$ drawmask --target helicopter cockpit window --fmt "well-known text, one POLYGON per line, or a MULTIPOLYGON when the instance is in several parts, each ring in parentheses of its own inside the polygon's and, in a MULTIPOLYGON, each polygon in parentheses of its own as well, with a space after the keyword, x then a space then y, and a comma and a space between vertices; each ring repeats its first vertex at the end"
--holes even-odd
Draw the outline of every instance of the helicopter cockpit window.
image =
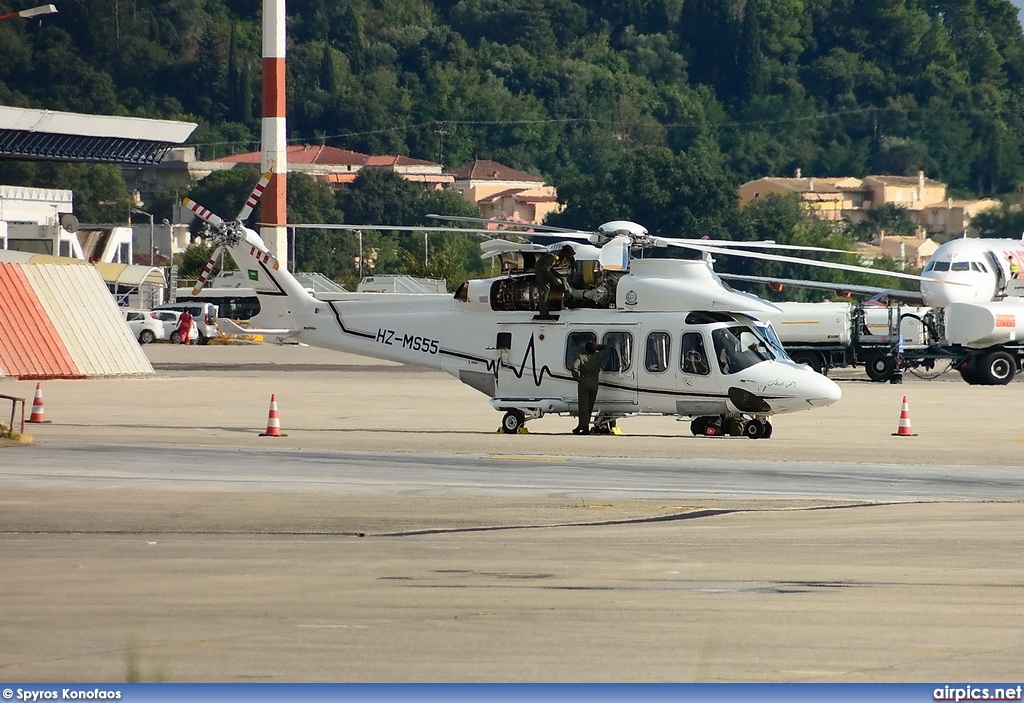
POLYGON ((765 326, 758 326, 757 329, 767 343, 767 349, 770 355, 775 359, 792 360, 786 351, 782 342, 774 328, 769 321, 765 326))
POLYGON ((632 358, 632 335, 627 332, 620 332, 616 331, 606 333, 603 338, 602 343, 612 349, 614 353, 606 358, 602 366, 602 370, 608 372, 624 372, 630 370, 632 358))
POLYGON ((710 369, 702 335, 696 332, 689 332, 682 335, 681 356, 681 369, 686 373, 701 375, 709 375, 710 369))
POLYGON ((671 346, 671 338, 669 334, 665 332, 653 332, 648 335, 646 342, 645 361, 645 370, 651 373, 660 373, 667 370, 671 346))
POLYGON ((763 339, 756 334, 749 326, 734 326, 727 328, 721 328, 712 331, 712 338, 718 363, 722 373, 729 374, 736 373, 763 361, 769 360, 771 356, 763 339))
POLYGON ((579 353, 583 351, 587 343, 591 341, 596 343, 597 337, 595 333, 588 331, 584 332, 572 332, 568 334, 566 342, 565 357, 564 361, 566 370, 569 369, 572 361, 579 353))

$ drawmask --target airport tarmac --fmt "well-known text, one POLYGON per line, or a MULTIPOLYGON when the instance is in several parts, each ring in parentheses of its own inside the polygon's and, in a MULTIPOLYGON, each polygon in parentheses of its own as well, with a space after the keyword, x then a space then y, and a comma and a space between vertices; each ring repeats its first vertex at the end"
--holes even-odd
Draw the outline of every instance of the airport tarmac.
MULTIPOLYGON (((683 463, 818 462, 839 474, 857 464, 891 465, 901 481, 919 465, 961 480, 1020 479, 1024 443, 1022 386, 977 387, 945 379, 890 385, 842 379, 844 398, 834 407, 775 418, 772 439, 698 438, 669 417, 621 421, 624 436, 572 436, 572 418, 543 418, 522 435, 497 435, 499 416, 481 395, 446 375, 308 347, 151 345, 145 348, 158 372, 153 378, 42 382, 48 424, 30 426, 34 446, 0 446, 0 589, 6 601, 0 624, 0 677, 10 681, 834 681, 1018 681, 1024 646, 1024 542, 1019 538, 1024 510, 1019 491, 982 499, 939 498, 858 500, 772 488, 770 470, 756 469, 761 495, 717 495, 676 486, 654 499, 627 488, 589 500, 584 479, 559 478, 561 489, 523 487, 516 496, 486 487, 516 485, 517 458, 556 471, 563 459, 678 460, 683 463), (343 451, 381 455, 380 490, 327 486, 295 489, 281 473, 315 454, 345 472, 343 451), (384 465, 395 454, 455 455, 466 472, 508 458, 500 474, 474 475, 473 491, 442 482, 427 489, 384 465), (253 452, 252 484, 204 483, 196 475, 225 476, 230 452, 253 452), (78 446, 84 458, 58 469, 3 471, 36 451, 51 458, 78 446), (285 438, 262 437, 274 393, 285 438), (894 437, 905 395, 915 437, 894 437), (139 480, 162 446, 161 484, 139 480), (137 473, 124 456, 132 445, 157 445, 140 453, 137 473), (93 485, 107 447, 119 457, 93 485)), ((0 378, 0 393, 32 398, 36 383, 0 378)))
MULTIPOLYGON (((774 436, 768 440, 693 437, 688 424, 666 417, 627 418, 619 423, 623 436, 573 436, 574 418, 550 416, 527 423, 528 435, 498 435, 501 416, 483 395, 443 373, 309 347, 264 345, 187 347, 159 344, 144 347, 158 373, 148 378, 43 381, 44 408, 51 424, 30 426, 26 431, 39 441, 160 443, 220 446, 276 446, 294 448, 468 453, 497 452, 585 456, 670 457, 970 465, 1019 467, 1024 463, 1024 380, 1005 386, 969 386, 953 371, 939 380, 923 382, 910 375, 899 385, 871 383, 861 375, 845 374, 842 401, 830 407, 774 417, 774 436), (267 426, 271 394, 275 395, 284 438, 259 438, 267 426), (905 395, 914 437, 895 437, 905 395)), ((29 412, 36 383, 0 378, 0 393, 24 397, 29 412)))

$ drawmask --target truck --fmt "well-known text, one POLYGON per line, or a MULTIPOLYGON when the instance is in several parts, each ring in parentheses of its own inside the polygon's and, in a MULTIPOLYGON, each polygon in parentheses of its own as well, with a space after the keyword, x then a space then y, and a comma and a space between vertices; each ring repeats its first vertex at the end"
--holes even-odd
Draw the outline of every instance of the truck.
POLYGON ((999 301, 972 303, 954 303, 945 308, 843 303, 778 303, 779 312, 759 316, 771 324, 784 348, 793 359, 825 374, 834 368, 863 366, 868 377, 875 382, 897 381, 905 369, 933 370, 938 362, 945 361, 958 371, 965 382, 975 385, 1003 385, 1011 382, 1024 363, 1024 317, 1024 298, 1008 297, 999 301))
POLYGON ((829 369, 862 366, 873 381, 889 381, 899 366, 902 333, 902 351, 928 345, 928 335, 924 316, 928 309, 834 302, 816 303, 776 303, 781 311, 759 316, 771 323, 788 354, 797 362, 806 364, 816 371, 827 375, 829 369))

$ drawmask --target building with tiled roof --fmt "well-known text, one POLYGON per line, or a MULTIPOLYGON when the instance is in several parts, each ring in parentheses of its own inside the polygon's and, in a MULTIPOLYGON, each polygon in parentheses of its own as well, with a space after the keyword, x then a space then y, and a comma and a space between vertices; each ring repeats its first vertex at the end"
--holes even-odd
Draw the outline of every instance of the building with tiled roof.
POLYGON ((820 218, 833 221, 846 220, 856 223, 867 219, 871 209, 886 203, 905 208, 913 221, 926 233, 942 241, 962 233, 970 226, 971 219, 979 212, 998 206, 996 201, 988 199, 966 201, 948 199, 946 184, 925 177, 923 171, 916 176, 870 175, 862 179, 851 177, 832 178, 802 177, 798 168, 795 178, 766 177, 745 183, 739 189, 739 200, 741 209, 760 198, 773 194, 784 195, 797 195, 803 202, 806 208, 820 218))
MULTIPOLYGON (((331 169, 342 166, 352 170, 357 170, 362 167, 371 156, 357 152, 323 145, 312 145, 306 144, 289 146, 286 151, 289 168, 295 167, 295 170, 312 171, 331 169)), ((262 153, 257 151, 221 157, 213 160, 214 163, 247 164, 261 164, 262 153)))
MULTIPOLYGON (((378 168, 391 170, 407 180, 423 183, 435 189, 454 183, 454 177, 444 173, 440 164, 399 155, 370 155, 323 145, 297 145, 286 148, 289 172, 304 173, 330 185, 335 188, 347 186, 353 182, 363 168, 378 168)), ((217 158, 213 163, 226 164, 261 164, 260 151, 217 158)))
POLYGON ((561 209, 555 187, 544 184, 544 178, 514 169, 494 161, 477 159, 453 169, 451 173, 454 178, 454 186, 466 200, 480 208, 484 217, 529 223, 540 223, 548 213, 561 209))

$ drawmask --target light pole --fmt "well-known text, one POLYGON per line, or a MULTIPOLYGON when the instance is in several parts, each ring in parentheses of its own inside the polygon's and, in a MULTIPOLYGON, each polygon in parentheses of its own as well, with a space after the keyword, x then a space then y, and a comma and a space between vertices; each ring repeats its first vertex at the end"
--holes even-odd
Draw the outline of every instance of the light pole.
POLYGON ((57 8, 52 4, 47 4, 15 12, 0 15, 0 21, 17 17, 28 18, 48 14, 57 13, 57 8))
POLYGON ((153 267, 155 264, 154 260, 155 256, 155 237, 154 216, 146 211, 132 207, 131 212, 144 215, 148 217, 150 222, 150 255, 149 266, 153 267))

